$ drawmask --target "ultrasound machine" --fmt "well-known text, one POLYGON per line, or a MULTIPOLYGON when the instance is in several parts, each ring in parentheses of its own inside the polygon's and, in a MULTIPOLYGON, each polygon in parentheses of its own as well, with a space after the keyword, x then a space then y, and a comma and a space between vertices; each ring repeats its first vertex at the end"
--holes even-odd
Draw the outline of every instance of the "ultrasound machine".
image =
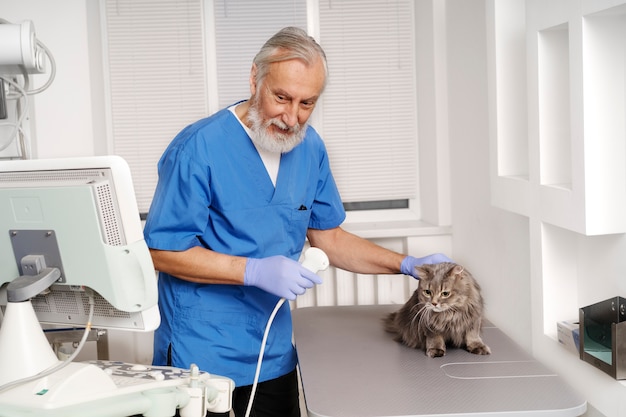
POLYGON ((182 417, 204 416, 208 412, 229 412, 234 382, 226 377, 214 375, 191 364, 189 369, 143 365, 110 360, 74 361, 91 329, 111 329, 148 332, 157 329, 160 319, 157 303, 157 278, 143 234, 129 167, 122 158, 114 156, 10 161, 0 163, 0 305, 2 321, 0 327, 0 417, 38 416, 47 417, 144 415, 153 417, 172 416, 178 411, 182 417), (73 355, 63 361, 55 354, 40 323, 84 329, 83 337, 73 355))

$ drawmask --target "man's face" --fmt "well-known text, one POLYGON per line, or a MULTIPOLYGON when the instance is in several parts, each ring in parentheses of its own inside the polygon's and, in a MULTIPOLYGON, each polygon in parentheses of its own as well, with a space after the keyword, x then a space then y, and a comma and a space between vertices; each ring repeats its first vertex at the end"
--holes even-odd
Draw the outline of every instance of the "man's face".
POLYGON ((251 82, 252 99, 248 113, 248 118, 253 135, 253 141, 259 146, 266 150, 274 152, 288 152, 301 142, 306 132, 307 122, 315 107, 324 85, 325 71, 321 60, 308 67, 301 61, 295 59, 271 64, 265 79, 260 84, 253 78, 251 82))

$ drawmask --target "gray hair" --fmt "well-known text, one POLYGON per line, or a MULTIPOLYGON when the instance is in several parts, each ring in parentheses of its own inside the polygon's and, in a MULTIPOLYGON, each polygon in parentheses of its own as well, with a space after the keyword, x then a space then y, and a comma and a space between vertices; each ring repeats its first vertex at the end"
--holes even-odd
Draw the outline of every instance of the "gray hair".
POLYGON ((322 59, 326 77, 327 79, 328 71, 325 52, 317 42, 302 29, 295 27, 285 27, 270 38, 262 47, 255 57, 253 61, 257 69, 256 80, 258 84, 261 84, 268 72, 270 64, 295 59, 303 60, 308 66, 314 64, 317 59, 322 59))

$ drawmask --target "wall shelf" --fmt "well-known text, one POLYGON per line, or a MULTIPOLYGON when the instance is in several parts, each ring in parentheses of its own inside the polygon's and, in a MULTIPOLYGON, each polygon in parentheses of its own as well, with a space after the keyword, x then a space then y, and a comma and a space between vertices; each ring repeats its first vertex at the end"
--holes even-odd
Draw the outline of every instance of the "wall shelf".
POLYGON ((523 2, 507 0, 494 2, 488 6, 489 38, 488 52, 492 203, 497 207, 530 217, 537 216, 544 222, 589 236, 626 232, 626 218, 621 211, 626 203, 626 68, 624 53, 626 46, 626 5, 607 7, 616 3, 607 1, 585 2, 577 13, 570 12, 568 7, 556 7, 554 2, 523 2))
POLYGON ((614 251, 621 247, 626 231, 626 54, 626 0, 491 0, 486 3, 487 36, 491 201, 495 207, 527 217, 529 222, 533 351, 536 356, 551 363, 560 374, 571 377, 592 403, 597 402, 607 409, 622 407, 624 381, 615 382, 575 357, 562 358, 556 337, 557 321, 577 319, 579 308, 623 293, 623 257, 614 251))

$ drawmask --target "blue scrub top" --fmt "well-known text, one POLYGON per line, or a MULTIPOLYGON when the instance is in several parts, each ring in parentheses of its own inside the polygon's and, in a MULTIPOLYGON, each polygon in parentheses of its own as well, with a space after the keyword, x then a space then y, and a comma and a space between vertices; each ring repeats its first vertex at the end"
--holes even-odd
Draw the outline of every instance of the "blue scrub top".
MULTIPOLYGON (((256 149, 234 114, 226 109, 188 126, 169 145, 158 164, 159 180, 144 230, 145 239, 150 248, 179 252, 199 245, 220 253, 259 258, 280 254, 298 260, 309 228, 328 229, 339 226, 346 217, 329 165, 328 156, 323 142, 315 130, 310 126, 303 142, 288 153, 282 155, 275 188, 256 149)), ((159 277, 159 305, 163 321, 155 333, 154 365, 164 365, 170 361, 173 366, 186 368, 195 362, 202 370, 232 378, 237 386, 250 385, 253 381, 261 342, 267 321, 279 298, 256 287, 191 283, 160 272, 159 277)), ((293 370, 297 359, 291 340, 292 332, 289 305, 285 303, 275 318, 268 339, 259 381, 277 378, 293 370)))

